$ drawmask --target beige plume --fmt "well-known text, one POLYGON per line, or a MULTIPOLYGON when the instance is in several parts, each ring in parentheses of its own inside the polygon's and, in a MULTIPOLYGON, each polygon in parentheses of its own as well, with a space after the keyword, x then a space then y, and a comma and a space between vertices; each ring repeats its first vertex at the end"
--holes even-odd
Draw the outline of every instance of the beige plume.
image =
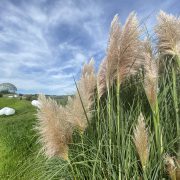
POLYGON ((176 166, 173 158, 167 154, 164 159, 165 160, 166 168, 170 178, 172 179, 170 180, 178 180, 176 177, 176 171, 177 167, 176 166))
POLYGON ((147 97, 152 108, 154 110, 156 103, 157 98, 158 82, 158 64, 155 59, 152 48, 151 43, 149 40, 147 40, 143 42, 143 51, 144 67, 145 72, 144 81, 144 87, 147 97))
POLYGON ((42 143, 43 147, 43 151, 46 155, 47 157, 58 156, 66 160, 68 159, 68 145, 71 141, 72 132, 72 128, 70 124, 66 120, 67 116, 64 107, 58 105, 57 102, 49 98, 47 98, 43 95, 40 95, 38 101, 39 99, 40 104, 40 108, 38 111, 38 124, 37 129, 39 133, 40 137, 40 142, 42 143))
POLYGON ((143 62, 139 55, 141 51, 141 42, 139 39, 139 38, 141 31, 139 28, 138 20, 137 19, 136 14, 132 12, 129 16, 122 30, 121 36, 119 42, 119 50, 118 69, 118 75, 121 83, 122 82, 126 79, 124 78, 126 78, 137 73, 143 62))
POLYGON ((111 27, 110 31, 109 40, 107 51, 106 64, 106 81, 107 81, 106 83, 109 89, 110 85, 111 86, 115 76, 117 75, 117 71, 119 56, 119 42, 121 34, 121 30, 119 20, 118 15, 115 15, 111 23, 111 27))
POLYGON ((75 97, 70 100, 67 105, 66 108, 68 112, 68 121, 72 123, 74 127, 76 127, 82 131, 84 131, 88 124, 88 120, 92 119, 91 118, 92 107, 94 100, 94 96, 96 85, 96 77, 94 69, 94 61, 92 58, 91 61, 90 60, 89 64, 85 64, 82 70, 82 75, 80 80, 77 84, 77 91, 78 91, 75 95, 75 97))
POLYGON ((178 59, 179 67, 180 65, 180 27, 180 18, 178 17, 176 17, 170 14, 166 14, 165 12, 161 11, 160 12, 157 18, 158 19, 158 23, 155 28, 155 31, 157 35, 158 39, 158 44, 159 52, 163 54, 163 55, 167 55, 178 56, 177 61, 178 59))
POLYGON ((87 117, 90 119, 94 95, 94 93, 96 86, 96 76, 94 70, 94 61, 92 58, 89 64, 85 64, 82 70, 82 76, 78 84, 78 91, 74 98, 69 97, 67 106, 65 107, 58 105, 56 101, 46 97, 42 95, 39 96, 40 108, 38 112, 38 122, 37 129, 39 133, 40 137, 40 141, 43 146, 43 152, 49 157, 55 156, 59 156, 67 161, 68 157, 68 144, 71 142, 73 130, 74 128, 78 128, 83 131, 84 131, 87 126, 87 117), (86 113, 88 114, 86 118, 86 113))
POLYGON ((140 114, 138 118, 138 123, 135 129, 134 130, 134 141, 138 155, 139 155, 140 161, 144 170, 146 167, 149 155, 149 151, 148 136, 147 130, 145 126, 144 118, 142 114, 140 114))
POLYGON ((102 95, 106 92, 107 88, 107 83, 106 85, 107 79, 106 75, 107 69, 107 62, 105 57, 101 64, 98 72, 97 79, 97 84, 98 96, 100 99, 102 95))

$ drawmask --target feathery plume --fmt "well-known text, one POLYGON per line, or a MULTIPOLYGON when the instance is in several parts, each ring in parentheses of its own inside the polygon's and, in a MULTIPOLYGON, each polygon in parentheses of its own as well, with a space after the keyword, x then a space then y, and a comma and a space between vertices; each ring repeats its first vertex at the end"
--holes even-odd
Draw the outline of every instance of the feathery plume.
POLYGON ((148 136, 147 130, 145 126, 144 118, 142 114, 140 114, 138 118, 138 123, 135 129, 134 130, 134 141, 136 148, 138 154, 143 168, 144 169, 146 168, 147 160, 148 162, 149 153, 148 136))
POLYGON ((171 157, 167 154, 164 158, 167 171, 169 175, 169 176, 172 180, 176 180, 176 166, 173 158, 171 157))
POLYGON ((139 39, 140 33, 138 21, 135 13, 131 13, 121 31, 118 21, 118 16, 115 16, 115 17, 112 22, 111 29, 110 37, 107 54, 107 77, 110 82, 112 82, 112 79, 119 78, 120 82, 122 82, 128 77, 137 73, 143 62, 139 55, 139 53, 141 50, 141 42, 139 39))
POLYGON ((101 64, 98 72, 97 79, 97 86, 98 94, 98 98, 102 98, 100 97, 106 92, 107 86, 106 82, 107 82, 106 72, 107 70, 107 65, 106 67, 107 63, 106 65, 107 62, 105 57, 101 64))
POLYGON ((82 131, 84 131, 87 126, 87 123, 88 121, 91 117, 92 105, 94 101, 94 93, 96 86, 96 77, 93 64, 94 64, 94 60, 92 58, 89 64, 85 64, 82 70, 82 75, 80 80, 77 85, 77 91, 78 91, 73 99, 69 101, 66 107, 68 112, 68 121, 72 123, 74 127, 76 127, 82 131))
POLYGON ((163 54, 164 55, 168 55, 177 56, 177 59, 180 67, 180 64, 180 25, 180 18, 178 17, 176 17, 170 14, 166 14, 165 12, 161 11, 160 12, 157 18, 158 19, 158 23, 155 28, 155 32, 157 33, 158 40, 158 44, 159 52, 163 54))
POLYGON ((106 66, 107 66, 106 69, 106 82, 108 89, 112 84, 113 80, 116 75, 117 71, 119 55, 119 42, 121 34, 121 29, 119 21, 118 15, 115 15, 111 23, 111 26, 109 40, 107 51, 106 66))
POLYGON ((129 16, 122 30, 121 36, 119 42, 119 50, 118 69, 118 75, 121 83, 122 82, 128 77, 137 74, 137 73, 143 62, 139 55, 139 53, 141 50, 141 42, 139 38, 140 34, 140 31, 138 21, 135 13, 132 12, 129 16))
POLYGON ((154 110, 156 103, 157 97, 158 79, 158 66, 155 60, 155 58, 153 54, 153 51, 151 46, 151 42, 148 40, 147 40, 143 42, 143 50, 144 68, 145 72, 144 81, 144 87, 147 97, 152 108, 154 110))
POLYGON ((86 74, 90 74, 94 73, 94 60, 95 59, 91 58, 89 63, 88 64, 84 64, 83 68, 82 69, 82 74, 83 78, 86 74))
POLYGON ((68 160, 68 145, 71 141, 72 132, 72 128, 69 122, 66 121, 66 112, 64 108, 64 107, 58 105, 57 102, 49 98, 47 99, 44 95, 40 95, 38 99, 41 105, 37 115, 38 117, 38 124, 37 129, 39 133, 40 137, 40 139, 39 139, 43 146, 43 151, 46 155, 47 157, 58 156, 64 159, 64 160, 68 160))
POLYGON ((106 88, 109 89, 112 85, 114 80, 118 78, 121 84, 126 78, 127 78, 133 75, 137 74, 138 71, 143 63, 142 58, 138 55, 141 50, 141 42, 139 39, 140 34, 139 25, 135 13, 131 13, 122 29, 121 28, 119 21, 118 15, 115 15, 115 16, 112 21, 111 26, 109 41, 107 50, 107 54, 105 59, 100 66, 100 68, 98 76, 98 81, 99 97, 101 97, 103 93, 104 93, 106 88))

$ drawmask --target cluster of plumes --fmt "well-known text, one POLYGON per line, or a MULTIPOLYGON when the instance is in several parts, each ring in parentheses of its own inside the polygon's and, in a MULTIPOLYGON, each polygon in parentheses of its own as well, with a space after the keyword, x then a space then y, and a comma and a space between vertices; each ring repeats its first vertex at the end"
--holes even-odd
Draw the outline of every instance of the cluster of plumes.
POLYGON ((171 179, 172 180, 179 180, 180 178, 180 165, 178 161, 177 159, 176 161, 176 159, 172 157, 167 154, 168 155, 165 155, 164 159, 166 167, 167 172, 169 176, 171 179))
POLYGON ((98 74, 98 88, 99 98, 111 87, 114 80, 118 80, 119 83, 122 83, 126 78, 131 76, 137 73, 139 70, 142 64, 142 58, 138 55, 141 50, 142 46, 141 47, 141 42, 139 38, 140 34, 139 24, 138 23, 137 18, 135 13, 131 13, 128 18, 124 26, 121 28, 119 21, 118 15, 115 16, 111 24, 111 27, 107 52, 106 56, 101 65, 98 74))
POLYGON ((177 56, 177 60, 180 67, 180 64, 180 25, 180 18, 172 15, 166 14, 165 12, 161 11, 158 16, 158 23, 156 27, 155 26, 155 31, 157 35, 158 39, 158 46, 159 52, 163 55, 168 55, 177 56))
POLYGON ((149 149, 148 134, 147 130, 145 126, 145 122, 144 118, 142 114, 140 114, 138 118, 138 122, 136 128, 134 130, 134 141, 136 148, 141 164, 144 170, 146 167, 149 155, 149 149))
MULTIPOLYGON (((80 80, 77 84, 77 91, 74 97, 68 99, 68 104, 64 107, 60 106, 54 101, 41 96, 39 98, 41 105, 38 115, 39 122, 38 127, 40 138, 44 148, 43 148, 48 157, 57 155, 65 159, 68 159, 68 144, 71 142, 73 130, 78 129, 83 132, 86 128, 91 118, 93 107, 94 97, 96 85, 97 85, 98 97, 101 98, 109 89, 115 81, 120 85, 122 83, 128 78, 137 74, 142 67, 144 71, 144 88, 151 107, 154 109, 156 102, 158 78, 158 64, 152 49, 150 41, 144 41, 140 40, 141 30, 135 13, 131 13, 122 28, 119 21, 118 15, 115 16, 111 24, 109 41, 106 55, 99 68, 97 79, 94 70, 94 60, 91 60, 89 64, 85 64, 82 70, 82 75, 80 80)), ((160 54, 167 55, 180 55, 180 20, 172 15, 168 15, 161 11, 158 17, 159 22, 155 29, 158 39, 158 46, 160 54)), ((148 148, 147 133, 142 115, 139 118, 138 124, 134 133, 134 141, 143 167, 145 166, 148 158, 148 148)))
MULTIPOLYGON (((136 75, 140 69, 143 69, 145 73, 144 80, 144 86, 146 93, 147 97, 152 108, 154 109, 156 103, 157 89, 158 83, 159 63, 159 59, 155 55, 150 40, 146 40, 144 41, 140 40, 142 30, 141 30, 135 13, 131 13, 126 21, 125 26, 121 27, 118 16, 117 14, 112 21, 111 26, 108 46, 106 55, 101 64, 99 70, 97 78, 97 83, 98 95, 100 99, 103 94, 107 92, 112 85, 115 80, 120 84, 124 82, 128 77, 136 75)), ((158 17, 158 25, 154 28, 158 38, 158 48, 160 55, 170 55, 177 56, 177 60, 180 66, 180 19, 173 16, 165 13, 161 11, 158 17)))
POLYGON ((96 76, 94 70, 94 61, 92 58, 89 63, 90 64, 85 64, 82 70, 82 75, 80 80, 78 84, 77 85, 77 91, 74 98, 73 99, 69 99, 68 103, 66 107, 68 112, 68 120, 74 124, 79 130, 84 131, 88 124, 88 122, 91 118, 93 102, 94 102, 94 94, 96 86, 96 76))
POLYGON ((108 47, 107 50, 107 54, 100 66, 98 74, 97 83, 98 94, 99 98, 110 88, 115 80, 120 84, 124 82, 128 78, 132 76, 137 74, 141 68, 144 68, 145 75, 144 78, 144 87, 150 104, 153 109, 156 103, 157 90, 158 76, 158 68, 154 53, 151 46, 151 42, 149 40, 143 41, 140 40, 141 30, 139 25, 135 14, 131 13, 128 18, 125 24, 122 28, 119 22, 118 16, 116 15, 111 23, 111 27, 108 47))
POLYGON ((89 64, 85 64, 82 73, 82 77, 78 83, 77 88, 78 92, 76 93, 75 97, 68 99, 67 106, 64 107, 60 105, 58 105, 56 101, 46 97, 42 95, 39 96, 40 108, 38 111, 38 122, 37 129, 39 133, 40 137, 40 141, 43 146, 43 151, 47 157, 58 156, 66 160, 68 159, 68 144, 71 143, 73 130, 76 128, 84 131, 87 126, 87 118, 90 119, 92 107, 93 100, 93 96, 96 85, 96 76, 94 72, 94 65, 93 67, 94 62, 92 59, 89 64))

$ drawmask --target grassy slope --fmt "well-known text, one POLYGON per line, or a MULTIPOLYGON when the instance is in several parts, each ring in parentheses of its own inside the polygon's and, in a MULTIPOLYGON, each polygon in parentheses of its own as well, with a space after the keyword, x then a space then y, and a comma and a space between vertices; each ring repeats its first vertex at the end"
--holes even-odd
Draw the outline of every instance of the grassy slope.
POLYGON ((37 148, 34 142, 36 141, 36 136, 35 138, 33 130, 33 125, 35 122, 35 115, 36 111, 34 107, 30 104, 30 102, 23 100, 0 98, 0 108, 5 107, 11 107, 15 109, 16 110, 16 114, 12 116, 7 116, 0 117, 0 179, 12 179, 12 177, 16 172, 17 168, 26 161, 27 157, 29 158, 29 154, 31 154, 37 148))

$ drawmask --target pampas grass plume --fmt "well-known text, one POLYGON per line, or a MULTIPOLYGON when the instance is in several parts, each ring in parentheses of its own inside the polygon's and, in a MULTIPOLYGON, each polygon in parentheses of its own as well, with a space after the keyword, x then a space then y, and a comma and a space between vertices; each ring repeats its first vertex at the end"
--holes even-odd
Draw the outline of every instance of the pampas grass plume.
POLYGON ((145 76, 144 77, 144 88, 148 99, 151 106, 152 110, 155 110, 155 107, 157 99, 158 80, 158 65, 155 59, 155 55, 154 57, 153 52, 151 45, 151 42, 148 40, 147 40, 143 42, 143 58, 145 62, 144 63, 145 76))
POLYGON ((36 128, 37 129, 40 136, 40 141, 43 147, 43 151, 47 157, 59 156, 60 157, 65 160, 69 159, 68 158, 68 145, 71 141, 72 132, 72 128, 70 124, 66 120, 67 116, 64 107, 58 105, 56 101, 49 98, 47 98, 43 95, 40 95, 38 99, 41 105, 37 115, 38 119, 38 124, 36 128))
POLYGON ((178 180, 176 177, 176 169, 177 167, 176 166, 173 158, 167 154, 168 155, 165 155, 164 159, 165 161, 166 169, 170 178, 172 179, 170 180, 178 180))
POLYGON ((140 159, 141 164, 144 170, 146 167, 149 155, 149 151, 148 136, 147 130, 145 126, 144 118, 142 114, 140 114, 138 118, 138 123, 135 129, 134 130, 134 138, 133 138, 136 148, 138 154, 140 159))
POLYGON ((94 100, 94 94, 96 86, 96 77, 94 69, 94 61, 92 58, 89 63, 84 65, 84 66, 82 69, 82 75, 80 80, 77 84, 77 91, 75 95, 75 97, 68 101, 68 103, 66 107, 68 116, 68 121, 76 128, 83 132, 86 128, 88 124, 88 122, 91 118, 92 104, 93 106, 94 100))
POLYGON ((106 84, 107 80, 106 74, 107 68, 107 62, 105 57, 104 59, 100 65, 100 66, 97 77, 97 82, 98 98, 100 99, 102 95, 106 92, 107 88, 107 82, 106 84))
POLYGON ((176 59, 179 67, 180 69, 180 17, 176 17, 170 14, 166 14, 165 12, 161 11, 160 12, 157 18, 158 19, 158 23, 155 29, 158 39, 158 44, 159 52, 163 55, 170 55, 176 59))

